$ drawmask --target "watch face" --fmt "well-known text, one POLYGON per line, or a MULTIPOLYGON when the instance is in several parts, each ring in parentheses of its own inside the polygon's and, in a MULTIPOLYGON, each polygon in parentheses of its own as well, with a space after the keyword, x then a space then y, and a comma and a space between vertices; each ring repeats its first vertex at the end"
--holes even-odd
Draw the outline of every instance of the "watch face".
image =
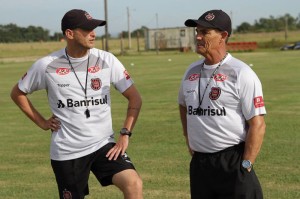
POLYGON ((120 132, 122 133, 120 134, 125 134, 129 133, 129 130, 126 128, 122 128, 120 132))
POLYGON ((122 128, 120 132, 121 135, 128 135, 130 137, 131 136, 131 132, 126 128, 122 128))
POLYGON ((243 160, 242 164, 243 168, 246 168, 247 169, 251 167, 251 162, 248 160, 243 160))
POLYGON ((121 134, 125 134, 129 131, 125 128, 122 128, 121 130, 121 134))

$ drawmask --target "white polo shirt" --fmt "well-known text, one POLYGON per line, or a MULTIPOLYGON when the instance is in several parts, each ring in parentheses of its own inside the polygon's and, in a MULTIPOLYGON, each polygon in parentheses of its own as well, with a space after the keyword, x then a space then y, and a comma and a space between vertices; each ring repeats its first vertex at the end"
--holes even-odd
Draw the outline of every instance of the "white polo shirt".
POLYGON ((222 63, 209 85, 204 95, 200 111, 197 111, 199 106, 199 76, 200 78, 200 99, 201 99, 208 82, 218 64, 210 66, 204 64, 204 60, 200 60, 190 65, 183 77, 178 97, 178 103, 187 108, 187 129, 190 146, 192 150, 200 152, 209 153, 217 152, 224 149, 240 143, 240 142, 245 141, 248 128, 246 121, 257 115, 262 115, 266 114, 263 98, 262 86, 260 81, 252 69, 244 63, 228 54, 226 58, 222 63))
POLYGON ((52 112, 57 116, 61 123, 61 129, 52 133, 50 155, 52 160, 66 160, 78 158, 89 154, 97 150, 101 147, 110 142, 114 142, 114 133, 112 127, 110 87, 112 83, 118 91, 122 93, 134 83, 124 67, 116 57, 110 53, 93 48, 89 52, 85 57, 77 59, 69 57, 75 72, 74 74, 66 57, 64 48, 36 61, 19 82, 19 89, 26 93, 31 93, 38 90, 45 89, 47 90, 49 104, 52 112), (87 92, 87 101, 85 101, 85 96, 84 92, 88 61, 87 92), (91 113, 89 118, 84 114, 87 105, 91 113), (82 86, 78 82, 75 73, 80 81, 82 86))

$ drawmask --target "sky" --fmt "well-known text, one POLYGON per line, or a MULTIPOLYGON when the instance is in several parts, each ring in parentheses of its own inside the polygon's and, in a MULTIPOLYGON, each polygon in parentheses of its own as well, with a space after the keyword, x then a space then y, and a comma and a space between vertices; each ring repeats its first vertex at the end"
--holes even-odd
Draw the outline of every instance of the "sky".
MULTIPOLYGON (((231 17, 234 28, 244 22, 252 24, 261 18, 278 17, 283 16, 288 13, 295 18, 300 16, 300 0, 235 0, 209 0, 205 1, 201 0, 153 0, 149 1, 139 0, 107 0, 108 32, 114 36, 123 31, 132 31, 140 28, 143 26, 150 28, 184 27, 185 20, 190 19, 197 19, 206 11, 214 9, 220 9, 224 11, 231 17)), ((56 32, 61 32, 60 25, 62 16, 68 11, 72 9, 82 9, 87 11, 94 19, 105 19, 104 4, 104 0, 53 0, 49 1, 37 0, 0 0, 0 24, 5 25, 11 23, 15 24, 20 27, 27 27, 31 25, 36 26, 40 26, 50 31, 50 35, 56 32)), ((104 34, 104 27, 98 27, 95 32, 100 36, 104 34)))

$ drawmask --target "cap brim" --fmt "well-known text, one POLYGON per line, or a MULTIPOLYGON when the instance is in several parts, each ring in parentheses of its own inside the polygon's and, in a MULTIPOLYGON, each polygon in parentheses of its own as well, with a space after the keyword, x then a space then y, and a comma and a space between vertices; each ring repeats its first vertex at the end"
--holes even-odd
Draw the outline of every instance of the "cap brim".
POLYGON ((90 20, 88 21, 90 22, 83 24, 79 25, 78 28, 81 28, 87 30, 92 30, 98 27, 98 26, 102 26, 106 25, 106 21, 94 19, 90 20))
POLYGON ((195 19, 189 19, 185 21, 185 25, 188 27, 197 27, 198 25, 201 26, 208 28, 215 28, 219 29, 211 24, 207 23, 207 22, 195 19))

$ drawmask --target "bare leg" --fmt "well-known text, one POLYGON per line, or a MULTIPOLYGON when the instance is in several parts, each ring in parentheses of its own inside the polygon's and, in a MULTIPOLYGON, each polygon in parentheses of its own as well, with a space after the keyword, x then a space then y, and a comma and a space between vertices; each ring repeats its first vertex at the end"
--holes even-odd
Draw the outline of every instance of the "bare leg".
POLYGON ((112 179, 113 184, 119 188, 123 193, 124 195, 124 199, 143 199, 143 195, 142 190, 143 184, 141 179, 135 170, 131 169, 127 169, 127 170, 122 171, 114 175, 112 179))

